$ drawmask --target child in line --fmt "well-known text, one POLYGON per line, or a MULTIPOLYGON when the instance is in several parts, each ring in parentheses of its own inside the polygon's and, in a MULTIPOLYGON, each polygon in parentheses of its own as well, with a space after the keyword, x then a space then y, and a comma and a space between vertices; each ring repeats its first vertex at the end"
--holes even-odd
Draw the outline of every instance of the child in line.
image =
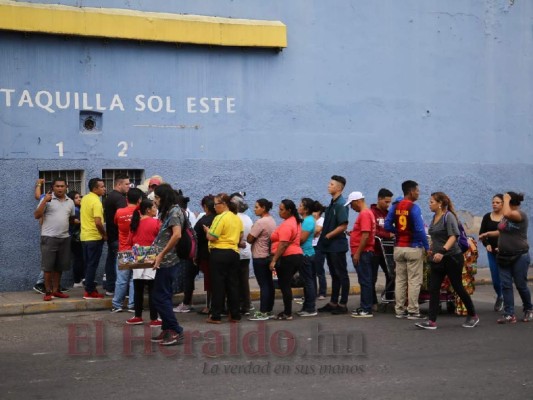
MULTIPOLYGON (((137 244, 140 246, 151 246, 154 240, 157 236, 160 228, 160 222, 156 217, 157 213, 157 209, 151 200, 145 198, 134 212, 132 217, 130 229, 130 234, 128 239, 131 246, 137 244)), ((134 304, 135 316, 127 320, 126 323, 132 325, 143 324, 142 314, 144 297, 144 290, 147 286, 149 294, 150 326, 159 326, 162 324, 158 317, 157 312, 152 302, 152 291, 154 279, 156 271, 151 268, 133 269, 134 291, 134 304)))

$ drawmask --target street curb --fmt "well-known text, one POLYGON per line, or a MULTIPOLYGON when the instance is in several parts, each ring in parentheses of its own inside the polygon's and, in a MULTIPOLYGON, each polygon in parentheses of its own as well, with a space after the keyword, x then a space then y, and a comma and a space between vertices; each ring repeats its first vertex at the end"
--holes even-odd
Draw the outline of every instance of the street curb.
MULTIPOLYGON (((41 296, 37 296, 40 300, 22 304, 16 303, 0 304, 0 316, 13 316, 28 315, 59 312, 94 311, 107 310, 111 310, 112 306, 112 298, 96 299, 87 300, 82 298, 73 298, 52 300, 48 302, 44 302, 41 296)), ((193 296, 193 305, 198 305, 205 304, 205 293, 195 293, 193 296)), ((252 301, 260 300, 260 290, 252 290, 250 293, 252 301)), ((350 286, 349 294, 353 295, 360 294, 360 289, 358 285, 350 286)), ((173 304, 178 306, 181 302, 184 295, 180 294, 173 297, 173 304)), ((303 289, 299 288, 293 288, 293 296, 303 296, 303 289)), ((282 299, 281 292, 277 290, 275 295, 276 299, 282 299)), ((145 295, 145 300, 147 303, 147 298, 145 295)))
MULTIPOLYGON (((112 310, 112 298, 97 299, 87 300, 80 297, 71 297, 67 299, 59 299, 48 302, 44 302, 41 296, 37 296, 41 300, 33 301, 24 304, 14 303, 0 304, 0 317, 11 316, 20 316, 46 313, 63 312, 112 310)), ((205 293, 202 292, 193 294, 193 305, 200 305, 205 304, 205 293)), ((257 288, 250 291, 252 301, 258 301, 260 297, 260 292, 257 288)), ((360 289, 359 285, 351 285, 349 292, 350 295, 356 295, 360 294, 360 289)), ((493 285, 490 279, 481 278, 475 282, 476 285, 493 285)), ((303 296, 303 288, 292 288, 293 294, 295 297, 303 296)), ((173 296, 173 304, 178 305, 182 300, 183 294, 173 296)), ((282 297, 280 291, 276 289, 275 298, 280 300, 282 297)), ((383 291, 383 285, 376 285, 377 292, 383 291)), ((533 276, 528 277, 528 282, 533 282, 533 276)), ((328 288, 327 296, 331 295, 331 289, 328 288)))

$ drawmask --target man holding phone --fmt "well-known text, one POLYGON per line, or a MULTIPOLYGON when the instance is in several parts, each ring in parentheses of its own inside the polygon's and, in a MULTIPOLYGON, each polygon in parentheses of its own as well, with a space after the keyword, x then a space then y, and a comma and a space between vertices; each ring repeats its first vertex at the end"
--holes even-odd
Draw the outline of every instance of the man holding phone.
POLYGON ((45 288, 44 301, 49 301, 53 298, 68 298, 69 296, 61 291, 60 283, 62 272, 70 269, 70 246, 69 223, 71 219, 75 217, 75 209, 74 202, 66 196, 67 185, 65 179, 61 178, 55 178, 52 182, 52 187, 42 199, 34 213, 35 219, 42 219, 41 232, 41 252, 42 256, 41 267, 44 274, 44 282, 45 288))

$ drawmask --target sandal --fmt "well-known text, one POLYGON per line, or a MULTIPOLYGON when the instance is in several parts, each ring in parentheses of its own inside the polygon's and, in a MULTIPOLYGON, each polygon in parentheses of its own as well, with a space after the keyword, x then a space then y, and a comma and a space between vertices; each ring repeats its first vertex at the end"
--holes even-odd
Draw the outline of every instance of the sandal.
POLYGON ((292 315, 287 315, 282 312, 276 316, 277 321, 278 320, 291 320, 293 319, 292 315))
POLYGON ((209 308, 205 307, 204 308, 198 311, 197 313, 203 315, 209 315, 209 308))

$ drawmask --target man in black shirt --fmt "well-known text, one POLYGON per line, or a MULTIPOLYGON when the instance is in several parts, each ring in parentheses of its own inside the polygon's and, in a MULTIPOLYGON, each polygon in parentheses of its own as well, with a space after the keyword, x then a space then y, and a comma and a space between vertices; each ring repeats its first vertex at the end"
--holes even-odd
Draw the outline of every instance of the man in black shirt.
POLYGON ((346 254, 348 250, 348 241, 345 232, 348 225, 348 208, 345 204, 345 200, 342 195, 346 182, 345 178, 341 176, 333 175, 328 185, 328 191, 332 198, 329 206, 326 208, 323 227, 321 233, 317 246, 323 253, 325 253, 332 280, 332 289, 330 302, 318 310, 321 312, 330 312, 333 314, 347 314, 347 303, 350 284, 347 268, 346 254))
POLYGON ((106 226, 108 251, 105 268, 106 280, 105 285, 106 295, 114 295, 116 276, 116 267, 118 247, 118 229, 114 222, 114 219, 117 209, 126 207, 127 205, 126 195, 130 187, 130 181, 128 176, 124 175, 116 175, 114 182, 114 187, 107 197, 104 203, 104 213, 106 226))

